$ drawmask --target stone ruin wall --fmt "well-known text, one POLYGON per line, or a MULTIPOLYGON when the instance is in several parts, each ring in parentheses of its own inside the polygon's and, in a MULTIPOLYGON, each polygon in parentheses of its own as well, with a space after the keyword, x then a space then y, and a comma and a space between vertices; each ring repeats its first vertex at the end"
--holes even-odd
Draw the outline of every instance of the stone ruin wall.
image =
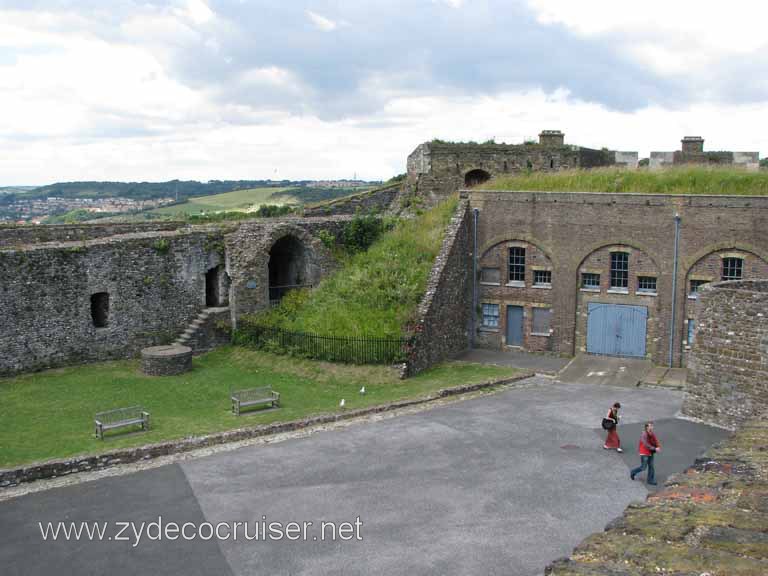
POLYGON ((219 265, 228 273, 219 275, 221 305, 229 304, 232 318, 264 308, 269 304, 267 267, 271 245, 283 235, 292 234, 306 246, 308 262, 315 282, 334 268, 335 260, 317 236, 322 229, 337 237, 348 217, 243 222, 235 226, 195 226, 176 231, 139 232, 108 237, 97 237, 105 230, 101 226, 95 231, 82 225, 85 235, 96 235, 95 239, 64 242, 48 242, 0 248, 0 305, 4 320, 0 327, 0 375, 103 360, 135 357, 143 347, 173 342, 206 305, 206 272, 219 265), (100 293, 108 294, 107 326, 96 327, 92 315, 91 296, 100 293))
POLYGON ((406 206, 416 197, 421 197, 427 204, 431 205, 465 187, 465 175, 474 170, 482 170, 493 176, 510 175, 527 171, 555 171, 573 168, 588 168, 616 165, 618 157, 623 165, 632 164, 630 157, 634 154, 636 167, 636 153, 623 153, 619 158, 614 151, 596 150, 567 145, 526 144, 522 145, 487 144, 456 144, 428 142, 418 146, 408 157, 406 188, 401 195, 406 206))
POLYGON ((705 287, 699 294, 696 311, 698 322, 695 341, 689 357, 689 372, 683 409, 683 414, 734 429, 755 417, 766 414, 768 407, 768 280, 724 282, 705 287))
POLYGON ((177 230, 188 226, 183 222, 148 222, 146 223, 117 223, 65 225, 61 224, 47 225, 6 225, 0 226, 0 249, 7 248, 18 248, 25 245, 49 242, 68 242, 81 241, 114 236, 123 234, 177 230))

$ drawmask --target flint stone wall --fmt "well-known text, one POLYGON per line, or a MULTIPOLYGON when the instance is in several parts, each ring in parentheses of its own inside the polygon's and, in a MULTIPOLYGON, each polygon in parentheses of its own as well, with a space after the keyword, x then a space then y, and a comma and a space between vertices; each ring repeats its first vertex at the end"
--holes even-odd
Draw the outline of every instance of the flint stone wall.
POLYGON ((304 208, 304 216, 308 217, 317 216, 325 216, 373 212, 377 213, 386 211, 397 196, 402 185, 398 183, 393 185, 361 193, 316 205, 304 208))
POLYGON ((402 372, 402 376, 412 376, 467 349, 470 344, 472 285, 472 222, 468 199, 461 199, 446 231, 440 251, 433 265, 428 282, 426 292, 419 306, 416 323, 413 329, 415 333, 414 343, 402 372))
POLYGON ((696 313, 698 320, 695 341, 689 357, 689 372, 683 409, 684 414, 733 429, 764 412, 768 403, 768 279, 724 282, 705 287, 699 294, 696 313))
POLYGON ((86 241, 39 245, 20 250, 0 250, 0 305, 5 319, 0 328, 0 375, 67 365, 137 356, 142 348, 172 342, 205 305, 205 271, 223 262, 223 235, 214 231, 198 231, 186 233, 166 232, 132 235, 86 241), (97 328, 91 315, 91 295, 106 292, 109 300, 106 326, 97 328))
POLYGON ((0 249, 47 242, 65 242, 82 241, 108 237, 125 234, 166 231, 171 231, 186 227, 184 222, 149 222, 147 223, 117 223, 95 224, 65 225, 34 225, 0 226, 0 249))

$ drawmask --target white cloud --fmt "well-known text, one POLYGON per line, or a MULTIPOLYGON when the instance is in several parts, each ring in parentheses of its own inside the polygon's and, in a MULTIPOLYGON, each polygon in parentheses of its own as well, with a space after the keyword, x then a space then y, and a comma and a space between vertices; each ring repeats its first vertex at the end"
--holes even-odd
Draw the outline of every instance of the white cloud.
POLYGON ((768 18, 768 7, 756 5, 744 13, 738 0, 726 11, 709 12, 685 0, 663 3, 653 0, 630 7, 592 1, 528 0, 543 27, 524 14, 496 11, 492 1, 477 2, 478 10, 456 12, 435 4, 459 8, 469 3, 453 0, 416 3, 411 13, 404 10, 407 1, 348 6, 345 16, 368 27, 359 35, 306 34, 307 20, 321 31, 338 31, 348 23, 278 1, 227 14, 228 4, 178 0, 166 4, 125 1, 121 14, 66 8, 56 12, 0 10, 0 118, 0 184, 34 184, 65 180, 133 180, 344 177, 385 178, 405 170, 405 158, 418 143, 431 139, 522 142, 544 129, 563 129, 570 144, 641 151, 676 149, 685 133, 703 134, 709 149, 768 150, 768 143, 756 119, 768 117, 766 75, 749 73, 764 37, 757 31, 768 18), (389 15, 404 18, 388 27, 378 27, 389 15), (629 105, 620 104, 636 92, 643 94, 629 105), (629 54, 632 60, 614 58, 615 52, 629 54), (255 25, 274 22, 256 34, 255 25), (743 88, 748 97, 727 93, 743 88), (554 45, 565 47, 553 58, 554 45))
POLYGON ((197 25, 205 24, 214 18, 215 14, 210 8, 204 0, 187 0, 183 4, 182 12, 197 25))
POLYGON ((338 29, 338 23, 321 15, 314 12, 310 10, 306 10, 306 15, 315 26, 319 29, 323 31, 332 31, 338 29))
POLYGON ((561 24, 581 36, 612 36, 616 49, 630 53, 638 60, 661 73, 670 75, 702 70, 724 59, 746 55, 767 47, 763 25, 768 19, 768 4, 751 0, 732 0, 725 9, 714 9, 699 0, 647 0, 643 2, 606 2, 602 0, 526 0, 537 14, 539 22, 546 24, 561 24))

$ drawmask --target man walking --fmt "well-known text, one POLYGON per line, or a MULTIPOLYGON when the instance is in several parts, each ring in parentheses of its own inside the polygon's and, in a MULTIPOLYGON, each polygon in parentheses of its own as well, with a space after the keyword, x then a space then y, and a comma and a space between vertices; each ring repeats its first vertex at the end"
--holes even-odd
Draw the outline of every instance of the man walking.
POLYGON ((634 480, 635 476, 647 468, 648 470, 646 480, 649 485, 656 485, 654 463, 654 454, 661 451, 661 445, 653 431, 653 422, 647 422, 639 442, 639 452, 641 459, 641 465, 630 472, 631 479, 634 480))

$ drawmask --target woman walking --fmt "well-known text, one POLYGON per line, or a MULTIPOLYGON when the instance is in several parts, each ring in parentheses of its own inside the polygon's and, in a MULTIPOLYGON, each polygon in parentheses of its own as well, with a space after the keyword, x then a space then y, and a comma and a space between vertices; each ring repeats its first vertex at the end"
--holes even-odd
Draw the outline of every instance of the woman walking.
POLYGON ((647 468, 648 470, 646 481, 649 485, 656 485, 654 462, 654 454, 661 451, 661 445, 653 430, 653 422, 646 422, 645 429, 640 439, 638 448, 641 459, 641 465, 630 472, 631 481, 635 479, 635 476, 647 468))
POLYGON ((607 429, 607 436, 603 448, 606 449, 615 449, 619 452, 623 452, 617 430, 620 417, 618 413, 621 406, 619 402, 615 402, 604 419, 613 422, 613 426, 607 429))

